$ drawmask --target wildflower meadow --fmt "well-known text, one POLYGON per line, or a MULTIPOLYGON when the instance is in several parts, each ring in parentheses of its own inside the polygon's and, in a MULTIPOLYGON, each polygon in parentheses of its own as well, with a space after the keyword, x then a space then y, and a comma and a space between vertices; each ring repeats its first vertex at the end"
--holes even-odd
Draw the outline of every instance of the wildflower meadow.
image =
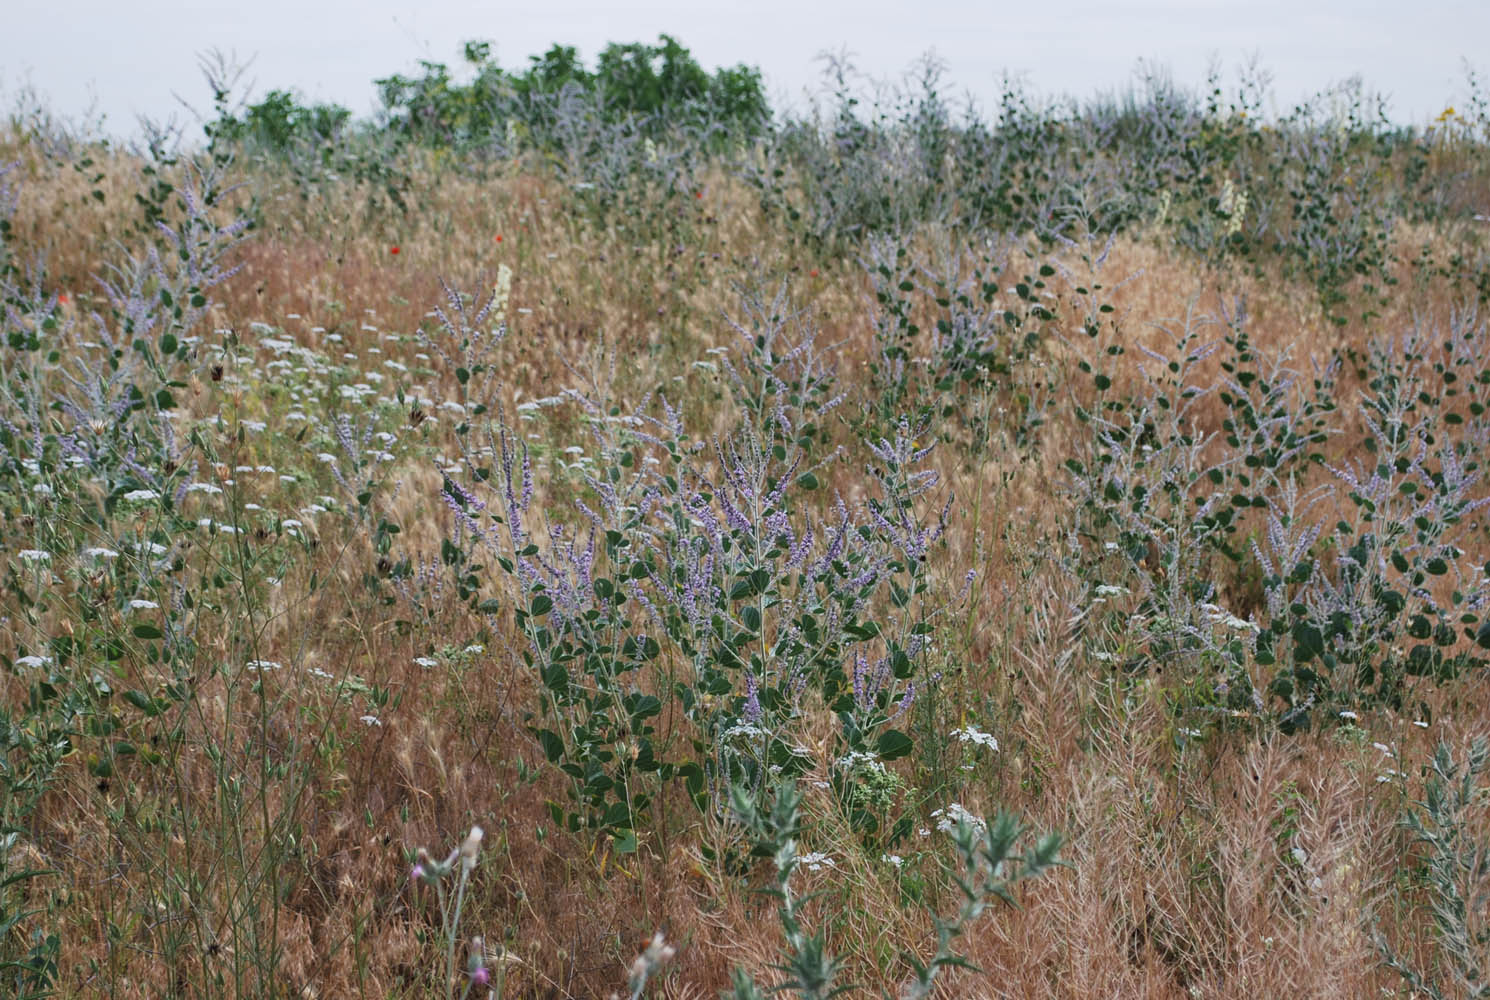
POLYGON ((1189 91, 1152 72, 1115 96, 1052 100, 1010 83, 991 109, 953 102, 929 57, 898 87, 875 86, 835 59, 807 110, 773 110, 751 67, 707 69, 670 36, 606 48, 592 65, 564 44, 512 71, 472 41, 455 62, 374 82, 383 110, 366 120, 283 89, 252 95, 229 59, 203 56, 203 111, 111 139, 20 95, 0 128, 0 997, 535 998, 1473 997, 1490 995, 1490 480, 1490 97, 1474 74, 1434 122, 1402 125, 1357 81, 1278 113, 1264 74, 1245 66, 1189 91))

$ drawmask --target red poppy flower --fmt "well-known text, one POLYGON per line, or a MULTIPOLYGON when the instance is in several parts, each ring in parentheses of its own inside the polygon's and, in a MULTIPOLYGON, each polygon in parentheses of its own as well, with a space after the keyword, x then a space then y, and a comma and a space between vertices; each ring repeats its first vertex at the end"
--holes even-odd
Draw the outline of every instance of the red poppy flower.
POLYGON ((696 191, 695 195, 696 199, 702 199, 703 195, 702 190, 696 191))
POLYGON ((503 237, 502 234, 497 234, 495 237, 495 242, 499 243, 503 241, 503 237))
POLYGON ((811 269, 809 273, 810 277, 815 278, 819 276, 819 271, 815 268, 811 269))
POLYGON ((69 302, 69 297, 65 294, 59 294, 57 300, 59 305, 67 305, 69 302))
POLYGON ((396 255, 400 253, 400 246, 395 245, 390 248, 390 252, 392 255, 396 255))

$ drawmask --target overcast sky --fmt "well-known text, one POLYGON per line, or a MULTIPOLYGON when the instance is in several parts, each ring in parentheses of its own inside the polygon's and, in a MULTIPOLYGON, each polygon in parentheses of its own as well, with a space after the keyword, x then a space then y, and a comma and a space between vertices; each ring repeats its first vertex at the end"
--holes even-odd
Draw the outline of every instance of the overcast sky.
POLYGON ((31 86, 63 117, 78 119, 90 108, 105 115, 110 133, 133 133, 136 115, 185 115, 173 94, 204 110, 210 102, 195 55, 214 46, 254 61, 246 79, 259 95, 271 88, 296 88, 309 99, 335 101, 363 114, 375 108, 374 77, 415 70, 419 58, 457 63, 463 39, 491 39, 500 65, 515 68, 556 41, 577 45, 588 61, 609 41, 653 41, 661 31, 675 35, 707 68, 744 62, 762 68, 773 101, 801 103, 806 90, 819 85, 822 51, 847 51, 861 70, 877 78, 899 80, 919 55, 933 49, 947 67, 948 96, 975 95, 985 107, 994 102, 1002 73, 1017 74, 1039 94, 1085 97, 1127 86, 1139 62, 1166 67, 1178 83, 1199 88, 1214 57, 1233 81, 1235 69, 1253 57, 1273 75, 1275 104, 1284 111, 1312 92, 1356 74, 1390 98, 1394 119, 1420 124, 1466 94, 1465 56, 1484 74, 1490 65, 1490 0, 1185 0, 1037 2, 942 0, 757 0, 747 3, 596 0, 157 0, 0 0, 0 110, 11 108, 23 87, 31 86))

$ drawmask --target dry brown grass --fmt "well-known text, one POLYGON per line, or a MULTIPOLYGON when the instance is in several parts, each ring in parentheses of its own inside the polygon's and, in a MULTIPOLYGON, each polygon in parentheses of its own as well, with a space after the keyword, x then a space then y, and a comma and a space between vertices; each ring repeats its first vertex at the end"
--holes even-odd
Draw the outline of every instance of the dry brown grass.
MULTIPOLYGON (((225 913, 245 861, 227 856, 234 822, 246 844, 264 835, 255 812, 225 813, 205 748, 226 744, 301 755, 308 781, 294 815, 299 851, 283 872, 278 984, 284 995, 325 998, 429 995, 432 901, 406 885, 405 852, 424 844, 437 853, 477 822, 489 832, 466 923, 505 949, 509 997, 600 997, 619 987, 640 942, 661 926, 680 949, 657 994, 675 998, 715 996, 737 962, 770 979, 780 940, 771 902, 750 892, 765 874, 731 875, 703 863, 700 845, 729 835, 699 817, 679 794, 663 795, 657 829, 633 857, 554 830, 545 805, 565 792, 548 770, 521 778, 542 756, 522 728, 534 685, 501 635, 469 666, 436 676, 410 663, 429 646, 462 645, 482 628, 460 608, 431 608, 429 625, 397 626, 403 611, 371 603, 358 582, 376 560, 365 539, 323 537, 314 559, 323 589, 276 595, 253 636, 258 655, 365 678, 398 696, 378 728, 357 726, 355 710, 294 695, 259 704, 220 680, 201 687, 178 765, 169 775, 140 766, 114 778, 124 797, 73 765, 44 805, 39 838, 70 902, 61 912, 64 996, 201 996, 222 953, 186 950, 175 968, 160 959, 161 930, 142 918, 171 867, 193 872, 208 895, 162 921, 225 913), (163 808, 166 800, 187 802, 202 825, 191 841, 110 810, 163 808)), ((1434 740, 1458 743, 1486 729, 1482 681, 1412 692, 1435 709, 1431 731, 1384 710, 1361 718, 1361 729, 1288 737, 1229 734, 1181 755, 1160 679, 1126 696, 1070 641, 1066 625, 1078 596, 1048 558, 1060 511, 1053 488, 1078 428, 1054 423, 1035 454, 938 452, 945 491, 956 496, 943 586, 979 570, 962 646, 946 654, 960 712, 981 704, 998 720, 1001 750, 988 782, 964 802, 975 811, 1004 807, 1067 834, 1069 868, 1025 888, 1020 910, 1000 910, 971 932, 967 951, 983 971, 948 978, 945 997, 1352 997, 1392 995, 1399 984, 1379 967, 1368 934, 1377 923, 1423 966, 1433 962, 1397 821, 1434 740), (1390 744, 1408 781, 1377 782, 1383 759, 1372 740, 1390 744)), ((574 380, 561 358, 584 359, 601 347, 618 357, 616 394, 632 401, 729 338, 738 281, 791 279, 794 299, 840 349, 848 381, 871 349, 864 277, 851 261, 817 259, 781 240, 728 177, 713 178, 697 208, 696 239, 676 255, 577 220, 563 188, 520 170, 480 184, 428 167, 416 174, 415 213, 366 219, 356 187, 333 187, 308 204, 259 176, 263 223, 239 254, 243 270, 218 292, 213 325, 238 330, 300 314, 295 334, 307 347, 362 353, 381 344, 362 324, 409 334, 441 298, 440 276, 458 288, 487 288, 503 263, 514 271, 513 326, 502 357, 508 402, 545 395, 574 380)), ((1246 294, 1255 343, 1306 365, 1371 332, 1324 322, 1308 290, 1275 279, 1211 273, 1155 242, 1116 244, 1104 273, 1128 279, 1114 295, 1122 332, 1134 346, 1188 311, 1217 312, 1219 291, 1246 294)), ((903 901, 887 867, 855 851, 825 796, 808 797, 809 838, 841 867, 807 884, 826 893, 813 912, 864 994, 896 988, 900 951, 929 949, 930 921, 903 901)), ((51 255, 58 280, 81 292, 106 242, 127 233, 134 162, 116 156, 104 163, 106 203, 93 205, 79 176, 34 158, 19 231, 51 255)), ((400 490, 390 508, 408 553, 434 553, 445 530, 436 474, 413 464, 395 471, 400 490)), ((257 387, 234 391, 200 379, 190 406, 199 417, 230 409, 275 420, 284 410, 257 387)), ((225 661, 241 655, 243 633, 222 620, 202 653, 225 661)), ((700 376, 683 400, 703 425, 719 417, 714 387, 700 376)), ((1431 296, 1395 303, 1371 329, 1400 329, 1415 310, 1448 307, 1431 296)), ((225 461, 270 461, 278 444, 267 441, 225 461)), ((451 423, 431 420, 422 432, 437 452, 451 423)), ((1358 434, 1334 440, 1337 457, 1351 454, 1358 434)), ((221 925, 187 935, 194 944, 221 936, 221 925)))

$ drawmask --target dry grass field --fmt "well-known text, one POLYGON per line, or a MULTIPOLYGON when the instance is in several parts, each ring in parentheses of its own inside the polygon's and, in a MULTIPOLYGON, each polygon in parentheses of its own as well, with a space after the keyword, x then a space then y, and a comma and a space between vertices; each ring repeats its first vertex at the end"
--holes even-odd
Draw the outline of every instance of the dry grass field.
POLYGON ((1026 831, 991 877, 1012 882, 950 942, 969 966, 943 968, 931 996, 1225 998, 1481 995, 1486 958, 1487 778, 1464 763, 1490 731, 1480 614, 1486 595, 1490 364, 1483 296, 1490 201, 1482 136, 1419 144, 1446 208, 1437 218, 1394 217, 1378 273, 1341 280, 1335 303, 1286 254, 1203 252, 1177 239, 1178 198, 1107 233, 1071 228, 1052 240, 929 217, 840 239, 804 237, 726 157, 698 163, 676 190, 641 183, 622 207, 603 209, 535 152, 476 164, 449 150, 405 149, 400 211, 355 176, 302 180, 270 158, 183 155, 173 161, 45 138, 17 123, 0 139, 4 356, 0 366, 0 668, 0 994, 75 997, 752 996, 731 975, 822 997, 797 976, 820 945, 848 996, 902 995, 960 903, 954 818, 1013 813, 1026 831), (785 778, 801 793, 793 870, 731 804, 729 785, 769 811, 785 778), (431 872, 476 826, 484 831, 474 867, 431 872), (441 910, 462 890, 453 979, 441 910), (1061 834, 1056 867, 1026 858, 1044 832, 1061 834))

